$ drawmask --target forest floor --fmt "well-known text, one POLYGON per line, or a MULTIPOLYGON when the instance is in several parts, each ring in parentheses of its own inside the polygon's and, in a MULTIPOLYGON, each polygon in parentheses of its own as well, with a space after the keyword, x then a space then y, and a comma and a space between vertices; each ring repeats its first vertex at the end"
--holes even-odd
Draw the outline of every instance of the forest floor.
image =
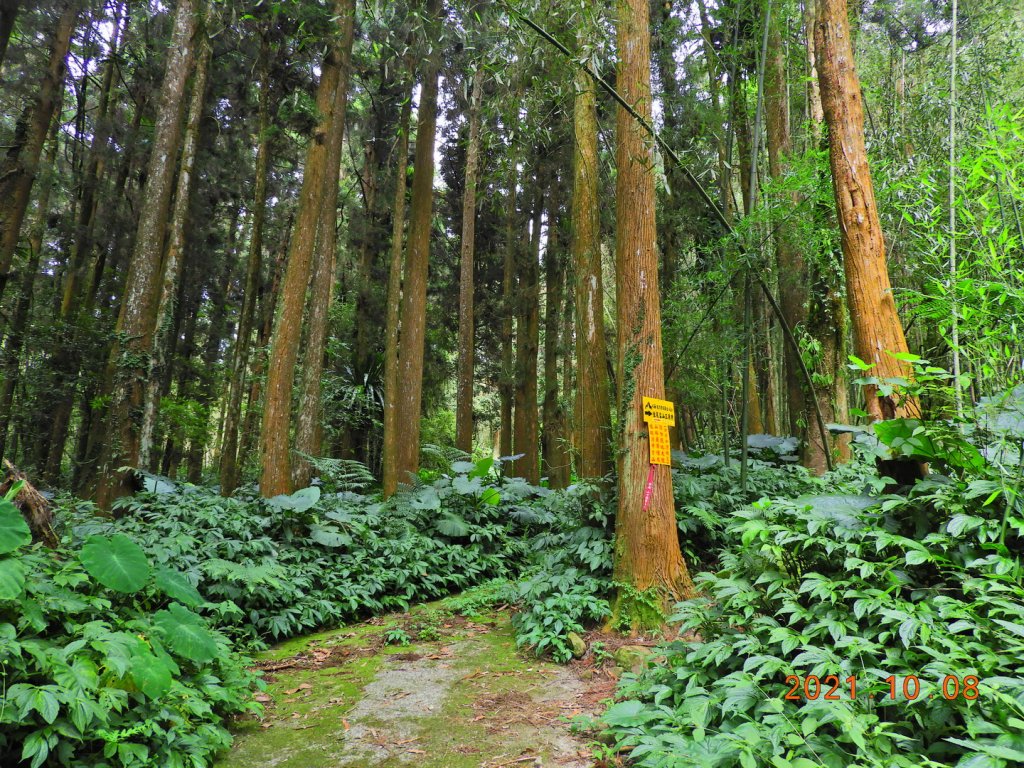
POLYGON ((597 713, 614 691, 616 670, 596 667, 586 660, 564 667, 517 652, 508 611, 500 609, 464 616, 452 611, 444 601, 414 607, 409 613, 395 614, 290 641, 259 656, 258 663, 269 685, 257 698, 266 706, 263 718, 237 722, 234 748, 217 763, 217 768, 348 768, 414 766, 426 768, 590 768, 590 740, 571 731, 569 718, 597 713))

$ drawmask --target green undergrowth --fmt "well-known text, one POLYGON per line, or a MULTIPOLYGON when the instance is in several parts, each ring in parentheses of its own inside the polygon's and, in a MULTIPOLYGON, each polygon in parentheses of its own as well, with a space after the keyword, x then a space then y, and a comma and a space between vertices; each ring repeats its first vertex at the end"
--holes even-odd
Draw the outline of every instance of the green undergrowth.
POLYGON ((366 479, 349 464, 336 466, 340 481, 263 501, 250 492, 224 499, 212 489, 148 478, 149 491, 120 501, 117 520, 98 516, 89 503, 63 500, 56 521, 63 543, 55 552, 29 543, 27 526, 9 503, 0 524, 0 764, 7 766, 97 768, 204 766, 231 742, 224 723, 233 715, 259 708, 252 695, 259 685, 243 653, 265 648, 270 643, 356 618, 399 610, 499 577, 515 576, 526 563, 527 542, 553 519, 540 502, 549 492, 500 475, 485 462, 456 462, 432 482, 407 489, 386 502, 343 488, 366 479))
MULTIPOLYGON (((548 655, 560 662, 567 662, 573 655, 570 633, 579 634, 612 618, 614 628, 628 631, 635 617, 642 624, 658 623, 658 602, 636 596, 613 617, 612 601, 617 593, 630 599, 628 586, 613 583, 613 537, 616 497, 595 485, 580 483, 544 501, 550 525, 530 541, 530 566, 509 595, 519 608, 513 619, 519 645, 530 647, 539 655, 548 655)), ((691 569, 713 565, 726 540, 725 530, 735 510, 766 495, 797 495, 822 488, 822 481, 798 466, 776 466, 756 460, 750 462, 747 491, 739 490, 739 468, 736 462, 727 467, 709 457, 709 461, 692 460, 673 468, 672 477, 681 547, 691 569)))
POLYGON ((181 768, 206 765, 215 753, 232 743, 224 722, 231 716, 259 709, 250 692, 259 685, 257 677, 247 670, 247 661, 201 614, 216 613, 216 606, 204 602, 182 573, 172 568, 156 567, 135 542, 121 534, 89 537, 80 547, 69 542, 58 551, 29 546, 30 534, 19 512, 8 501, 0 504, 0 565, 0 624, 0 766, 124 766, 181 768))
POLYGON ((736 511, 724 528, 717 569, 695 577, 701 598, 679 604, 672 621, 693 640, 668 643, 660 650, 661 660, 638 675, 625 675, 615 704, 602 719, 617 749, 629 753, 629 764, 645 768, 734 767, 815 768, 949 766, 960 768, 1007 768, 1024 764, 1024 519, 1011 472, 980 460, 980 453, 944 425, 934 429, 911 420, 895 420, 875 429, 886 448, 910 459, 926 456, 940 473, 918 484, 905 496, 880 493, 887 481, 875 478, 871 494, 856 493, 863 483, 850 468, 824 479, 832 493, 762 500, 736 511))

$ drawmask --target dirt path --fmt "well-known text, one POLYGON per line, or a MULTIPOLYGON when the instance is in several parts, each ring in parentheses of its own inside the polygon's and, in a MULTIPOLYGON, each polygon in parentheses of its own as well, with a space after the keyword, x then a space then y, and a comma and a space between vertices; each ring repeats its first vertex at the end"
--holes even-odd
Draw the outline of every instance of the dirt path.
POLYGON ((572 733, 566 718, 598 712, 601 700, 610 695, 614 681, 597 672, 559 666, 517 653, 508 614, 497 610, 465 617, 453 612, 451 602, 444 601, 379 619, 292 641, 261 656, 260 662, 271 685, 261 697, 267 709, 263 720, 239 723, 234 748, 217 764, 219 768, 357 768, 408 766, 428 768, 591 768, 589 739, 572 733))

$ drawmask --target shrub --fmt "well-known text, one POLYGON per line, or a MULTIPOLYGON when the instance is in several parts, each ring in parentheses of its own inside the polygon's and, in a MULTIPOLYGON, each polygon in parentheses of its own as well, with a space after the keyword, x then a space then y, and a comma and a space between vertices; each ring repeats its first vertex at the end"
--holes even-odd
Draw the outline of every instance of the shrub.
POLYGON ((620 693, 623 698, 603 718, 619 747, 630 748, 634 764, 649 768, 691 766, 829 766, 1011 766, 1024 762, 1024 589, 1021 585, 1021 521, 1019 510, 1011 517, 1016 536, 1003 545, 1003 515, 970 496, 970 481, 946 481, 920 485, 913 497, 818 496, 761 502, 738 513, 725 532, 731 543, 721 558, 722 569, 696 578, 702 598, 680 604, 674 620, 700 642, 674 642, 664 647, 665 663, 626 679, 620 693), (839 678, 839 700, 784 698, 792 686, 789 675, 839 678), (977 698, 944 698, 942 684, 947 677, 955 677, 962 695, 967 676, 977 677, 977 698), (909 537, 908 522, 928 515, 931 528, 918 538, 909 537), (901 686, 911 675, 919 680, 920 694, 908 701, 901 686), (890 698, 889 676, 895 676, 896 699, 890 698), (856 698, 850 698, 850 676, 856 678, 856 698))
POLYGON ((28 530, 13 504, 0 503, 0 551, 8 553, 0 562, 0 657, 5 683, 0 699, 0 764, 13 765, 23 760, 26 766, 167 766, 171 768, 205 765, 213 754, 231 744, 224 722, 229 715, 259 709, 250 695, 257 678, 246 670, 246 660, 231 651, 227 638, 210 628, 196 611, 209 609, 186 576, 170 568, 153 569, 149 558, 132 538, 120 534, 90 537, 80 549, 49 550, 29 545, 28 530))

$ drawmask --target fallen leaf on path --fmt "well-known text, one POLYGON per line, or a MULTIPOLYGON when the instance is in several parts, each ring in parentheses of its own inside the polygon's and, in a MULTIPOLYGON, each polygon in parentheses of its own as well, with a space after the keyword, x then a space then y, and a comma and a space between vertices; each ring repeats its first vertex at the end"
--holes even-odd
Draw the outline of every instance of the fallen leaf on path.
POLYGON ((272 697, 264 693, 258 693, 253 696, 254 700, 260 702, 264 702, 264 703, 272 701, 272 697))

